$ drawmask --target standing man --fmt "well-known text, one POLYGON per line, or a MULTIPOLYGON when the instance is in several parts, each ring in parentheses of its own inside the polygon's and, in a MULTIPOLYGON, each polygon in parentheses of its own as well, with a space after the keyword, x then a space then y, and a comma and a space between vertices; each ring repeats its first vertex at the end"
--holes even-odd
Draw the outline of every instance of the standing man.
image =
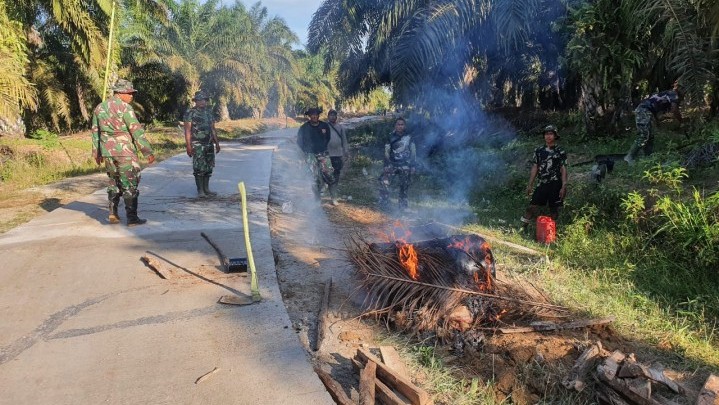
POLYGON ((637 138, 624 159, 629 165, 633 164, 640 149, 648 156, 653 152, 654 138, 652 119, 664 113, 672 113, 675 119, 681 123, 683 120, 679 107, 681 100, 681 91, 679 87, 678 81, 675 81, 672 89, 655 94, 640 102, 635 111, 635 122, 638 134, 637 138))
POLYGON ((527 195, 531 196, 530 204, 521 220, 523 229, 527 228, 528 224, 536 217, 540 206, 548 205, 551 218, 556 221, 566 193, 567 182, 566 153, 556 144, 559 137, 556 125, 547 125, 543 131, 545 145, 534 150, 533 163, 530 173, 529 183, 526 190, 527 195), (534 181, 538 178, 536 190, 534 186, 534 181))
POLYGON ((337 194, 337 187, 339 180, 341 171, 343 167, 344 161, 348 156, 348 146, 345 129, 341 124, 337 123, 337 112, 331 109, 328 113, 328 124, 330 128, 331 136, 328 145, 328 151, 333 169, 334 169, 334 182, 328 186, 331 196, 333 205, 338 205, 337 194))
POLYGON ((405 118, 396 118, 394 130, 390 135, 389 143, 385 144, 384 163, 384 168, 383 173, 379 178, 379 203, 380 207, 387 208, 389 204, 389 198, 390 186, 395 178, 399 181, 399 194, 398 198, 400 211, 408 208, 408 190, 411 183, 411 175, 415 173, 416 159, 416 147, 411 135, 406 132, 406 123, 405 118))
POLYGON ((108 187, 109 213, 108 221, 112 224, 119 223, 118 208, 120 197, 124 198, 127 220, 127 226, 143 225, 147 221, 138 217, 137 212, 139 192, 138 188, 141 168, 139 163, 138 150, 148 159, 148 163, 152 164, 155 160, 151 146, 144 136, 144 129, 137 119, 133 108, 130 104, 136 91, 130 81, 119 79, 113 88, 113 96, 102 102, 94 109, 92 120, 92 154, 97 164, 104 162, 109 181, 108 187))
POLYGON ((202 91, 197 91, 192 99, 195 105, 186 112, 184 116, 184 130, 186 145, 186 152, 188 156, 192 158, 193 166, 193 173, 199 198, 204 198, 208 196, 214 196, 218 194, 209 190, 209 181, 215 165, 215 153, 219 153, 221 149, 216 134, 212 112, 211 108, 206 107, 208 98, 202 91))
POLYGON ((330 131, 330 126, 326 123, 319 120, 321 109, 314 107, 308 109, 305 113, 310 119, 299 127, 297 141, 299 147, 306 155, 308 165, 314 177, 313 191, 317 199, 321 198, 321 191, 324 184, 331 185, 334 181, 334 172, 327 148, 331 138, 330 131))

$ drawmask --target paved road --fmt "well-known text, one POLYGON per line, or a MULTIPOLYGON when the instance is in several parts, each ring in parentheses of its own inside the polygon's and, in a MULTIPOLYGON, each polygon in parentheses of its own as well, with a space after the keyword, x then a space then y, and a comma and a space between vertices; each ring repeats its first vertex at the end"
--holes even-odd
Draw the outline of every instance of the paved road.
MULTIPOLYGON (((267 217, 267 205, 273 145, 247 146, 226 143, 217 158, 217 169, 210 186, 221 194, 212 200, 196 200, 190 159, 182 154, 143 170, 139 204, 140 216, 148 219, 148 225, 133 228, 106 224, 106 192, 102 190, 0 235, 0 404, 333 404, 315 373, 292 328, 277 285, 267 217), (246 256, 237 183, 244 180, 248 191, 250 231, 263 302, 249 306, 228 306, 217 303, 219 296, 236 293, 249 294, 249 277, 222 273, 217 255, 199 233, 205 231, 230 258, 246 256), (163 281, 139 260, 144 254, 153 257, 174 275, 163 281), (196 385, 197 378, 217 367, 217 371, 196 385)), ((280 130, 265 135, 279 137, 295 134, 296 130, 280 130)))

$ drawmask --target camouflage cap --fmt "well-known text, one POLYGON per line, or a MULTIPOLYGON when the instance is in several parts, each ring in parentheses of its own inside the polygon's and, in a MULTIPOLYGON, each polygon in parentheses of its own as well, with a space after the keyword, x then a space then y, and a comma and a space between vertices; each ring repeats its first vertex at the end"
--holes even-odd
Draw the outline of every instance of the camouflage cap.
POLYGON ((542 129, 542 134, 544 134, 547 132, 553 132, 555 136, 556 139, 559 139, 559 136, 557 127, 554 125, 548 125, 542 129))
POLYGON ((202 91, 197 91, 194 95, 192 99, 192 101, 204 100, 208 100, 209 98, 209 96, 205 93, 202 91))
POLYGON ((113 92, 118 93, 134 93, 138 91, 133 87, 133 83, 128 80, 124 79, 118 79, 114 86, 112 88, 113 92))

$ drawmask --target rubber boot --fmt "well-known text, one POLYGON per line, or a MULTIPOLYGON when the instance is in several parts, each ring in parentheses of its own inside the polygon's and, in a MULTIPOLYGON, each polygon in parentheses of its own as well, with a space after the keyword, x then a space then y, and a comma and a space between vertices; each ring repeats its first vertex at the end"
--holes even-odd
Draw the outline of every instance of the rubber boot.
POLYGON ((118 208, 119 202, 121 195, 118 193, 112 192, 108 192, 108 207, 109 213, 108 220, 110 224, 119 224, 120 220, 118 213, 118 208))
POLYGON ((138 196, 128 198, 127 196, 124 200, 125 202, 125 207, 127 215, 127 226, 130 227, 145 224, 148 220, 139 218, 137 213, 138 201, 138 196))
POLYGON ((331 198, 331 204, 334 206, 340 205, 339 204, 337 197, 337 186, 336 184, 332 184, 330 185, 329 186, 329 190, 331 198))
POLYGON ((629 151, 625 156, 623 160, 627 162, 629 165, 633 165, 635 162, 636 157, 640 149, 640 148, 636 143, 634 144, 633 144, 629 151))
POLYGON ((201 176, 195 175, 195 180, 197 191, 198 197, 201 198, 205 198, 208 196, 205 194, 204 185, 204 178, 201 176))
POLYGON ((203 189, 205 194, 212 197, 217 195, 217 193, 209 190, 209 184, 210 176, 206 175, 207 176, 203 176, 203 189))

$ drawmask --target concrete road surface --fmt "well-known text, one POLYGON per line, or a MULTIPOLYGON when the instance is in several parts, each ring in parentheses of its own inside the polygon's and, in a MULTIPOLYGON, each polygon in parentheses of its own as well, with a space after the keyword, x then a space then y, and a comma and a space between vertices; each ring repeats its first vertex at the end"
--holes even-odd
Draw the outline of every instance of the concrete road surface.
MULTIPOLYGON (((190 159, 182 154, 143 170, 140 189, 139 214, 149 222, 145 225, 127 229, 122 202, 120 209, 123 225, 107 225, 106 193, 104 189, 0 235, 0 404, 333 404, 317 376, 297 338, 284 307, 276 279, 267 216, 267 204, 273 145, 246 146, 224 143, 210 187, 220 194, 210 200, 197 200, 190 159), (230 306, 217 303, 221 295, 250 294, 249 276, 223 273, 217 254, 199 233, 206 232, 229 257, 246 257, 237 182, 244 181, 248 190, 250 231, 262 302, 248 306, 230 306), (139 260, 144 254, 155 259, 172 277, 163 280, 139 260), (215 372, 197 384, 195 380, 216 368, 215 372)), ((293 129, 265 134, 277 138, 297 133, 293 129)))

